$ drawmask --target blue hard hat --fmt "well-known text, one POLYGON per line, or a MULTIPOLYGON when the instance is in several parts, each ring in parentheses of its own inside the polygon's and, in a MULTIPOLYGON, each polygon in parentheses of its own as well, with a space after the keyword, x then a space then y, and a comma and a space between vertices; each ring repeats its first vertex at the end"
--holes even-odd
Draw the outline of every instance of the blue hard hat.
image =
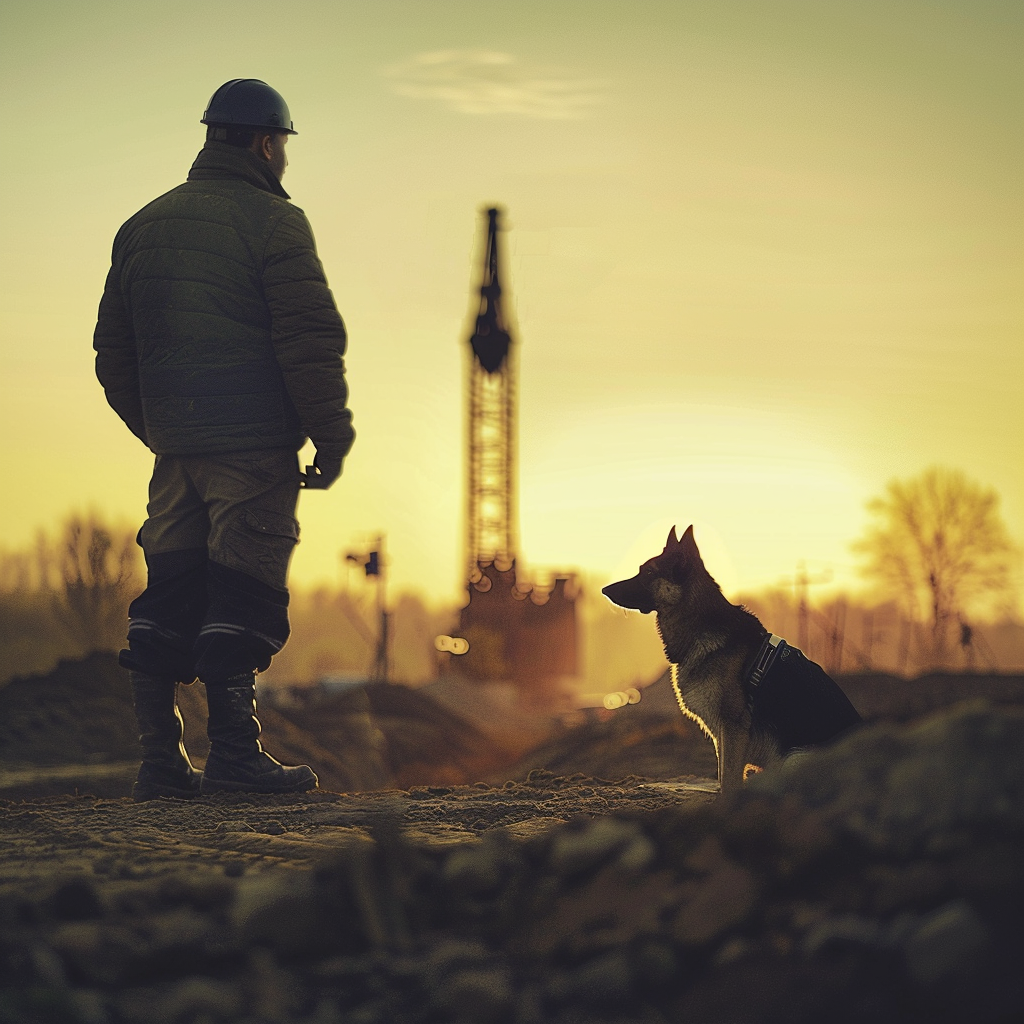
POLYGON ((251 79, 234 79, 219 87, 211 98, 201 122, 206 125, 261 128, 289 134, 296 134, 287 104, 278 92, 261 80, 251 79))

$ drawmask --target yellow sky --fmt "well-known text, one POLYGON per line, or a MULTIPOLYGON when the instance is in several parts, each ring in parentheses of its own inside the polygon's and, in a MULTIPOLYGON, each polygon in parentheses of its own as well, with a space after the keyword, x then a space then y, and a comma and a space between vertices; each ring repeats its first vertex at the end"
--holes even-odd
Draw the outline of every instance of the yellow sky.
POLYGON ((798 563, 850 580, 849 542, 864 528, 864 503, 890 480, 938 463, 957 467, 1000 492, 1011 533, 1024 543, 1024 357, 1021 4, 986 0, 634 2, 388 2, 55 3, 10 1, 0 11, 0 71, 8 119, 0 179, 5 199, 0 274, 1 543, 16 547, 72 509, 96 506, 129 523, 142 518, 150 457, 107 408, 92 374, 91 332, 113 235, 123 219, 182 180, 203 139, 198 120, 213 89, 233 76, 263 77, 287 97, 297 128, 284 185, 311 219, 327 274, 350 331, 349 374, 358 439, 339 486, 301 497, 303 536, 292 577, 303 582, 338 578, 337 553, 386 532, 395 583, 451 598, 461 586, 463 342, 481 205, 498 202, 508 210, 508 280, 519 326, 521 550, 530 565, 572 567, 612 579, 658 548, 669 526, 696 523, 709 565, 729 592, 791 577, 798 563))

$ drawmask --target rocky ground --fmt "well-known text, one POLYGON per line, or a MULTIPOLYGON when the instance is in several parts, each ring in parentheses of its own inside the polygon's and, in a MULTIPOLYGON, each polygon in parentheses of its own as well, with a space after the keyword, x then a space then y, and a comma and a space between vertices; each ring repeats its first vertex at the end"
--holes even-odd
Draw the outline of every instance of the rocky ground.
POLYGON ((1024 946, 1019 927, 1024 894, 1024 713, 976 701, 908 725, 880 724, 758 777, 733 801, 718 800, 707 781, 608 783, 536 770, 523 782, 250 800, 236 797, 133 805, 124 799, 57 797, 0 806, 0 1021, 105 1022, 280 1021, 313 1022, 476 1022, 1013 1021, 1024 1015, 1024 946))

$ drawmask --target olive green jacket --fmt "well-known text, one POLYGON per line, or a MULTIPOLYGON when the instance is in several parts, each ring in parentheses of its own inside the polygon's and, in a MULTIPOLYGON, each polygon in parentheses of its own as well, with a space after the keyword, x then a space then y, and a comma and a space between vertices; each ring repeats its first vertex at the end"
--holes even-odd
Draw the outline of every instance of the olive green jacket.
POLYGON ((185 455, 300 447, 308 435, 323 458, 344 458, 354 439, 343 360, 347 336, 319 261, 309 223, 265 163, 248 150, 209 141, 194 162, 186 182, 149 204, 124 224, 116 236, 94 337, 97 375, 114 410, 155 453, 185 455))

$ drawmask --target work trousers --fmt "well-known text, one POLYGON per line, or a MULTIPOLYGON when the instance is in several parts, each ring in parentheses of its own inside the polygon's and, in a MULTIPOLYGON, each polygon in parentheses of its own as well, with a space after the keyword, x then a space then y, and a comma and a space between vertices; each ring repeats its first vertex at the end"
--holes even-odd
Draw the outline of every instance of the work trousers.
POLYGON ((148 517, 137 536, 147 561, 147 589, 129 605, 128 649, 121 652, 121 665, 161 678, 191 683, 197 676, 210 686, 242 673, 265 670, 289 636, 287 571, 300 532, 295 513, 301 479, 295 451, 275 450, 210 456, 157 455, 149 491, 148 517))

